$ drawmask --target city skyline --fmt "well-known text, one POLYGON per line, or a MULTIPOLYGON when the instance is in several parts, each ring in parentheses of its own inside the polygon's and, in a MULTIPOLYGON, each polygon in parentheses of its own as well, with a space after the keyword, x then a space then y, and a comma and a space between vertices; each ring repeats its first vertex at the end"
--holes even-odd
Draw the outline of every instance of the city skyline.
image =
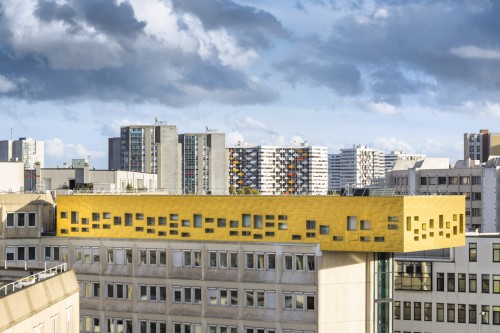
POLYGON ((72 158, 90 158, 91 165, 104 169, 107 162, 107 138, 119 136, 119 127, 134 124, 154 124, 155 117, 178 127, 180 133, 203 132, 206 126, 225 133, 228 146, 243 140, 261 145, 291 145, 295 141, 306 140, 308 144, 328 147, 330 154, 359 143, 388 152, 393 149, 456 160, 463 158, 463 133, 478 131, 499 120, 500 110, 498 63, 500 54, 497 38, 499 4, 482 1, 447 2, 345 1, 286 2, 270 1, 111 1, 8 1, 0 5, 0 36, 3 40, 0 64, 0 139, 28 137, 45 142, 45 158, 47 167, 70 163, 72 158))

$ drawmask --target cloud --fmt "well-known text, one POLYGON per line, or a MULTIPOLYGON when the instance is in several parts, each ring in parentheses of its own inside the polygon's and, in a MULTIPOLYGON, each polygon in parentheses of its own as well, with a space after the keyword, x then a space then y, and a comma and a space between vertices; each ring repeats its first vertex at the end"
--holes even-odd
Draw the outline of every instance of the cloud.
POLYGON ((54 138, 52 139, 46 140, 44 143, 44 150, 45 154, 51 157, 61 158, 64 154, 64 144, 62 140, 58 138, 54 138))
POLYGON ((225 134, 226 140, 226 145, 227 147, 234 146, 238 145, 240 143, 244 143, 245 141, 243 134, 240 133, 236 131, 231 131, 231 132, 225 134))
POLYGON ((159 103, 170 106, 181 107, 209 101, 234 105, 271 103, 277 99, 278 93, 273 88, 254 78, 248 67, 260 56, 250 43, 242 42, 244 28, 252 24, 259 25, 262 38, 267 38, 270 29, 280 30, 280 26, 270 13, 250 7, 243 7, 229 1, 213 4, 222 12, 210 14, 223 16, 225 10, 240 15, 243 21, 240 25, 233 18, 224 23, 214 23, 201 11, 175 7, 168 1, 157 0, 131 1, 100 0, 78 1, 28 0, 20 2, 15 0, 6 0, 1 4, 0 17, 0 35, 3 39, 3 51, 0 55, 0 73, 13 82, 17 82, 17 89, 3 89, 7 96, 32 101, 66 101, 75 102, 86 100, 133 103, 159 103))
POLYGON ((413 146, 406 142, 393 137, 378 137, 373 140, 373 147, 381 150, 387 153, 394 150, 398 151, 402 151, 405 153, 415 153, 413 146))
POLYGON ((295 58, 290 58, 276 63, 274 67, 283 73, 288 81, 293 85, 306 83, 315 87, 325 87, 331 89, 341 95, 354 95, 358 94, 362 91, 361 72, 354 64, 341 62, 332 62, 324 64, 299 57, 295 58))
POLYGON ((7 79, 6 77, 0 74, 0 93, 7 93, 16 90, 17 88, 16 84, 7 79))
POLYGON ((260 48, 268 48, 271 44, 271 37, 287 38, 290 34, 271 13, 248 6, 241 5, 229 0, 208 0, 204 1, 190 0, 172 0, 173 9, 190 13, 199 18, 205 28, 210 31, 218 30, 222 29, 234 32, 238 35, 239 42, 243 47, 260 48))
POLYGON ((483 59, 496 60, 500 60, 500 49, 490 49, 480 48, 476 46, 470 45, 465 46, 455 47, 450 49, 450 53, 454 55, 462 58, 471 59, 483 59))

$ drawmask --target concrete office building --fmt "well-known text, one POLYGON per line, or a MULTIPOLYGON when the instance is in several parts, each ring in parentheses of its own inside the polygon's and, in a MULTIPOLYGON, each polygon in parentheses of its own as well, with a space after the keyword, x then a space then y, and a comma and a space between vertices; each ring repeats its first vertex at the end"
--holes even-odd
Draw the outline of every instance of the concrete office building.
POLYGON ((44 165, 44 141, 36 141, 30 138, 19 138, 19 140, 0 140, 0 161, 23 161, 25 170, 30 170, 34 169, 36 164, 44 165))
POLYGON ((466 246, 455 248, 448 252, 421 254, 423 253, 408 254, 397 258, 395 272, 394 332, 398 333, 409 332, 454 332, 459 333, 474 332, 491 333, 499 331, 500 323, 500 248, 500 234, 496 233, 489 234, 469 233, 466 238, 466 246))
MULTIPOLYGON (((32 332, 36 333, 49 332, 79 332, 79 286, 74 271, 65 271, 66 264, 62 264, 58 267, 50 268, 32 275, 17 279, 10 283, 3 284, 0 288, 0 331, 6 333, 32 332)), ((7 277, 10 271, 3 269, 0 275, 3 283, 7 277)))
MULTIPOLYGON (((224 194, 228 193, 227 157, 225 149, 225 134, 215 132, 179 134, 176 126, 160 124, 154 125, 127 126, 121 128, 121 139, 120 148, 121 170, 146 172, 158 174, 158 189, 174 194, 188 193, 205 194, 224 194)), ((117 141, 110 139, 109 144, 110 154, 117 141)))
POLYGON ((470 160, 456 162, 455 166, 451 169, 448 158, 427 158, 421 161, 398 161, 392 171, 387 173, 387 187, 393 189, 398 193, 450 194, 463 194, 466 199, 466 210, 467 228, 471 231, 478 229, 484 232, 499 232, 500 211, 496 208, 499 201, 498 191, 500 183, 500 158, 491 158, 488 162, 481 164, 477 161, 470 160))
POLYGON ((237 191, 241 188, 255 188, 263 195, 292 194, 300 194, 323 195, 327 194, 328 182, 328 174, 327 147, 307 146, 305 142, 295 147, 257 146, 248 147, 244 146, 239 146, 228 148, 229 156, 229 175, 230 185, 237 191))
POLYGON ((338 191, 347 188, 362 188, 371 185, 371 180, 377 178, 381 178, 385 175, 384 152, 376 150, 364 145, 355 145, 351 148, 341 149, 339 154, 332 154, 330 158, 331 183, 332 187, 331 190, 338 191))
MULTIPOLYGON (((81 332, 181 332, 279 333, 318 332, 392 332, 392 280, 393 252, 417 251, 464 245, 464 219, 463 198, 458 196, 367 197, 297 196, 177 196, 153 195, 60 195, 57 199, 57 236, 27 237, 15 236, 29 229, 19 218, 19 214, 34 211, 17 195, 18 205, 11 203, 1 207, 3 230, 9 231, 9 236, 2 239, 0 257, 11 263, 41 258, 54 262, 65 261, 76 272, 81 288, 81 332), (430 225, 431 220, 447 222, 430 225)), ((36 233, 40 222, 38 218, 32 228, 36 233)))

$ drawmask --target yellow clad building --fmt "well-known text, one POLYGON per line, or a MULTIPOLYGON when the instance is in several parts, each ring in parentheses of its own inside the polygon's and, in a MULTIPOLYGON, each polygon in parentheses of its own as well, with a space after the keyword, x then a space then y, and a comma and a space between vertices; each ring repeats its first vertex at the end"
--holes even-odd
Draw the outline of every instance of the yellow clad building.
POLYGON ((77 273, 81 284, 82 332, 106 331, 157 333, 166 332, 257 333, 368 332, 392 332, 393 253, 463 246, 465 241, 464 196, 339 197, 333 196, 207 196, 123 195, 92 195, 61 196, 57 197, 57 235, 44 245, 44 252, 52 257, 55 248, 69 259, 70 265, 77 273))

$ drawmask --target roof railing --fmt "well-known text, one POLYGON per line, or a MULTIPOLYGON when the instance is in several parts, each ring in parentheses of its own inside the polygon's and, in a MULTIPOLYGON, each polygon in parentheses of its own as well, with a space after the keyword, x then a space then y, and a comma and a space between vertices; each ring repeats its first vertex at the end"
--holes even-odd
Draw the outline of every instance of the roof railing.
POLYGON ((67 263, 62 263, 62 264, 28 276, 20 279, 13 282, 0 287, 0 296, 4 296, 8 294, 8 293, 12 293, 34 284, 56 275, 56 274, 65 272, 67 269, 67 263))

